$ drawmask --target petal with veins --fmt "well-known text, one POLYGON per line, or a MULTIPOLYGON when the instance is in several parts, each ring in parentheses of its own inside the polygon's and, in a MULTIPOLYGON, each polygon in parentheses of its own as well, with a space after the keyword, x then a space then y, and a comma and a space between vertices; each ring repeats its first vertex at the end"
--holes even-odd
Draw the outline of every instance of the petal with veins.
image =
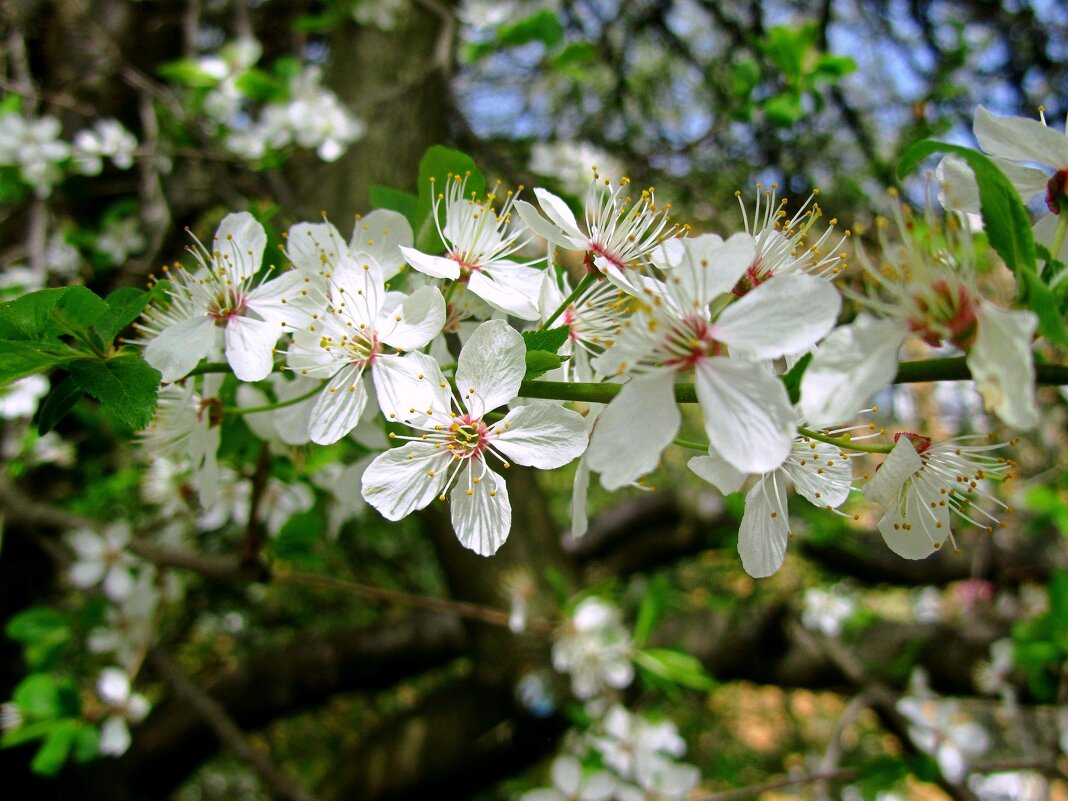
POLYGON ((495 473, 487 468, 478 483, 466 484, 461 475, 450 495, 452 525, 462 545, 480 555, 492 556, 508 538, 511 522, 511 507, 505 482, 495 473))

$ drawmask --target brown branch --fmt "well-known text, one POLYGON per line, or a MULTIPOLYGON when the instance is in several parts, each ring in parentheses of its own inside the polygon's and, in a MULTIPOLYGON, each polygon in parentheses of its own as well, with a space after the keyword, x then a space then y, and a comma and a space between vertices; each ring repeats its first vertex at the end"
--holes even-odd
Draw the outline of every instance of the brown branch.
POLYGON ((275 767, 267 756, 252 746, 236 723, 227 713, 223 706, 196 686, 167 654, 158 648, 151 651, 151 661, 178 698, 189 705, 212 730, 224 746, 240 759, 251 766, 276 796, 287 801, 316 801, 313 797, 292 778, 275 767))
POLYGON ((755 798, 764 793, 808 783, 836 781, 851 781, 860 775, 858 770, 854 769, 831 770, 798 776, 790 776, 751 786, 691 797, 691 801, 742 801, 755 798))
MULTIPOLYGON (((419 595, 313 573, 276 571, 273 576, 274 583, 303 585, 325 589, 335 589, 369 599, 388 602, 504 627, 509 625, 509 613, 473 603, 419 595)), ((527 628, 549 633, 554 627, 553 621, 541 618, 527 618, 527 628)))

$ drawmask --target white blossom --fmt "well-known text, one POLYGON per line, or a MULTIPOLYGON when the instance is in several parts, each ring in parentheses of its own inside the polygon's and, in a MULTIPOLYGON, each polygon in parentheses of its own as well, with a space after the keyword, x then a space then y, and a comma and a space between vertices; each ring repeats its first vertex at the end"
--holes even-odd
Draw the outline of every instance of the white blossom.
POLYGON ((630 634, 622 624, 619 610, 613 605, 598 597, 589 597, 579 603, 564 626, 558 633, 552 649, 553 666, 557 671, 570 674, 573 694, 579 699, 588 700, 600 695, 608 688, 621 689, 630 685, 634 678, 635 672, 630 656, 631 650, 630 634))
POLYGON ((143 695, 132 692, 130 676, 123 669, 116 667, 108 667, 101 671, 97 684, 97 692, 100 698, 109 707, 109 714, 102 724, 99 747, 102 755, 119 757, 128 750, 132 740, 128 724, 136 724, 144 720, 152 706, 143 695))
MULTIPOLYGON (((551 404, 520 406, 498 421, 485 420, 486 414, 515 399, 525 372, 525 347, 522 337, 504 321, 484 322, 469 339, 459 357, 455 378, 461 401, 457 404, 440 369, 431 359, 417 378, 436 394, 433 402, 423 407, 414 402, 402 419, 417 432, 402 447, 390 449, 375 459, 362 476, 363 498, 389 520, 398 520, 438 499, 444 500, 451 487, 452 525, 463 545, 481 555, 492 555, 507 538, 511 522, 511 508, 505 483, 489 466, 488 457, 492 455, 507 469, 510 461, 543 469, 560 467, 580 455, 587 445, 582 416, 551 404)), ((411 395, 419 404, 424 399, 421 390, 411 395)))
POLYGON ((113 601, 122 601, 130 595, 136 585, 133 573, 135 559, 127 550, 131 537, 130 526, 124 521, 119 521, 107 527, 101 532, 84 529, 75 532, 69 536, 68 542, 75 553, 75 561, 69 569, 70 580, 77 587, 85 589, 101 584, 107 597, 113 601))

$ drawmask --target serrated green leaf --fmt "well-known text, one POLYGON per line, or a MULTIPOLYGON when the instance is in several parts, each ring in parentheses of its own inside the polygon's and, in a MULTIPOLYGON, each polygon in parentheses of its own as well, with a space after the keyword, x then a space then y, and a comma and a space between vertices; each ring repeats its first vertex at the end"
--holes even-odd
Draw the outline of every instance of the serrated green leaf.
POLYGON ((54 429, 73 409, 84 394, 80 386, 69 375, 58 384, 53 386, 41 405, 37 414, 38 434, 43 435, 54 429))
POLYGON ((675 684, 698 690, 709 690, 715 687, 714 681, 697 658, 682 651, 664 648, 636 650, 634 654, 634 661, 642 668, 659 677, 675 684))
POLYGON ((466 180, 466 194, 481 196, 485 188, 485 179, 470 157, 460 151, 435 145, 427 150, 420 162, 418 184, 418 197, 414 226, 416 248, 427 253, 437 253, 443 251, 445 246, 440 237, 433 216, 433 193, 444 193, 448 180, 466 180))
POLYGON ((3 354, 3 358, 0 362, 0 387, 20 378, 47 370, 57 365, 76 359, 83 358, 84 354, 58 342, 53 344, 23 341, 0 340, 0 350, 3 354))
POLYGON ((526 351, 526 368, 525 379, 533 379, 538 377, 549 371, 560 367, 563 361, 562 358, 554 353, 542 350, 526 351))
POLYGON ((31 763, 31 769, 38 774, 48 776, 54 776, 60 770, 66 761, 74 745, 81 723, 76 720, 63 720, 56 723, 44 740, 31 763))
POLYGON ((41 341, 56 338, 67 331, 66 326, 81 326, 83 330, 97 320, 108 309, 104 301, 82 285, 35 291, 0 306, 0 339, 41 341), (57 322, 57 313, 63 320, 62 325, 57 322))
POLYGON ((85 392, 100 401, 104 409, 134 430, 142 429, 151 422, 155 411, 161 374, 136 354, 120 354, 105 361, 82 360, 71 363, 68 368, 72 377, 85 392))
POLYGON ((169 285, 165 282, 158 282, 149 290, 142 290, 135 287, 123 287, 112 292, 106 297, 107 310, 94 325, 94 329, 104 341, 110 343, 124 329, 137 319, 151 302, 164 296, 169 285))
POLYGON ((550 353, 556 353, 567 340, 571 330, 566 326, 560 326, 551 329, 540 331, 526 331, 522 334, 527 351, 546 351, 550 353))
POLYGON ((398 212, 405 216, 414 229, 417 221, 417 213, 419 198, 413 193, 391 187, 372 184, 369 193, 371 206, 375 209, 386 209, 398 212))

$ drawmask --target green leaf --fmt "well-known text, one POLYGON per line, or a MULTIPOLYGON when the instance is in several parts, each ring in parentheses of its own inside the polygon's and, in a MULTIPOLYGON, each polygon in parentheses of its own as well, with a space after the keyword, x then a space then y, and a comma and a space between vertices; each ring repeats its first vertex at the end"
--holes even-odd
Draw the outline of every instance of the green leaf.
POLYGON ((481 196, 485 188, 485 179, 470 157, 459 151, 435 145, 427 150, 420 162, 418 184, 418 200, 413 228, 415 232, 415 247, 423 252, 432 253, 442 252, 445 246, 439 235, 433 217, 433 193, 444 194, 448 180, 466 180, 466 194, 481 196))
POLYGON ((414 229, 417 222, 417 212, 419 199, 415 194, 402 190, 376 184, 372 184, 369 191, 371 207, 375 209, 386 209, 398 212, 405 216, 414 229))
POLYGON ((550 353, 556 353, 563 344, 567 341, 570 330, 568 326, 561 326, 542 331, 527 331, 522 334, 527 351, 546 351, 550 353))
POLYGON ((84 330, 94 323, 108 309, 104 301, 82 285, 35 291, 0 306, 0 338, 39 341, 56 338, 63 333, 69 333, 68 327, 84 330))
POLYGON ((563 41, 564 29, 562 24, 555 13, 548 9, 544 9, 526 18, 498 30, 497 38, 500 45, 511 46, 521 45, 536 41, 541 42, 551 49, 563 41))
POLYGON ((181 59, 164 64, 157 69, 160 76, 172 82, 193 88, 211 88, 217 85, 219 81, 201 68, 197 61, 193 59, 181 59))
POLYGON ((779 127, 790 127, 796 124, 803 116, 803 111, 800 92, 792 91, 787 91, 772 97, 765 101, 763 109, 769 122, 779 127))
POLYGON ((1032 271, 1025 270, 1018 275, 1023 288, 1023 299, 1038 318, 1038 332, 1051 341, 1068 349, 1068 331, 1060 305, 1053 293, 1038 274, 1032 271))
POLYGON ((752 59, 744 59, 732 64, 730 70, 732 91, 738 98, 748 98, 754 89, 758 86, 761 79, 761 71, 758 63, 752 59))
POLYGON ((567 73, 584 68, 592 62, 596 61, 598 56, 598 49, 596 45, 590 42, 571 42, 547 62, 550 69, 567 73))
POLYGON ((636 647, 642 647, 663 615, 666 608, 669 589, 667 582, 662 575, 656 575, 651 579, 643 597, 638 613, 634 631, 634 643, 636 647))
POLYGON ((100 732, 93 726, 83 724, 79 727, 73 747, 73 758, 80 763, 89 762, 97 758, 99 751, 100 732))
POLYGON ((1009 268, 1018 275, 1025 271, 1036 272, 1036 252, 1029 217, 1015 189, 991 160, 981 153, 961 146, 926 139, 911 145, 902 156, 898 166, 898 173, 902 178, 917 168, 922 161, 936 153, 950 153, 963 159, 973 171, 979 189, 981 210, 988 239, 1009 268))
POLYGON ((84 393, 75 380, 69 376, 53 387, 40 407, 37 415, 38 433, 43 435, 54 429, 73 409, 84 393))
POLYGON ((68 622, 64 616, 50 607, 34 607, 21 612, 9 620, 6 629, 7 636, 23 645, 25 658, 31 669, 40 670, 48 667, 63 646, 70 638, 71 634, 68 622))
POLYGON ((136 354, 120 354, 106 361, 81 360, 71 363, 68 368, 72 377, 85 392, 99 400, 103 408, 134 430, 142 429, 151 422, 155 411, 161 374, 136 354))
POLYGON ((251 100, 265 103, 285 99, 288 93, 285 85, 266 72, 257 68, 250 68, 234 81, 236 88, 251 100))
POLYGON ((308 567, 321 566, 322 560, 315 552, 316 547, 323 539, 325 528, 322 516, 315 508, 294 515, 284 525, 277 536, 269 542, 269 549, 272 557, 308 567))
POLYGON ((697 658, 680 650, 661 648, 637 650, 634 654, 635 663, 652 674, 672 683, 698 690, 711 690, 716 686, 714 681, 697 658))
POLYGON ((108 309, 94 325, 94 329, 105 342, 111 342, 124 329, 138 318, 150 303, 164 296, 169 286, 167 282, 161 281, 154 284, 150 290, 141 290, 135 287, 124 287, 114 291, 105 298, 108 309))
POLYGON ((41 372, 59 364, 84 357, 82 353, 62 343, 50 344, 22 341, 0 340, 0 350, 3 354, 3 358, 0 362, 0 387, 22 377, 41 372))
POLYGON ((807 353, 781 378, 788 392, 792 404, 798 403, 800 396, 800 386, 803 375, 813 357, 813 353, 807 353))
POLYGON ((51 675, 44 673, 31 673, 18 684, 13 693, 12 699, 25 719, 30 720, 50 719, 59 716, 62 710, 62 703, 59 685, 51 675))
POLYGON ((526 351, 526 371, 524 379, 533 379, 538 377, 549 371, 557 368, 561 366, 563 359, 554 353, 542 350, 526 351))
POLYGON ((80 721, 67 719, 56 723, 40 747, 31 763, 31 769, 37 774, 49 776, 53 776, 60 770, 70 754, 81 726, 80 721))
POLYGON ((811 73, 815 77, 833 81, 852 73, 856 71, 857 67, 856 63, 852 58, 825 54, 820 57, 811 73))

